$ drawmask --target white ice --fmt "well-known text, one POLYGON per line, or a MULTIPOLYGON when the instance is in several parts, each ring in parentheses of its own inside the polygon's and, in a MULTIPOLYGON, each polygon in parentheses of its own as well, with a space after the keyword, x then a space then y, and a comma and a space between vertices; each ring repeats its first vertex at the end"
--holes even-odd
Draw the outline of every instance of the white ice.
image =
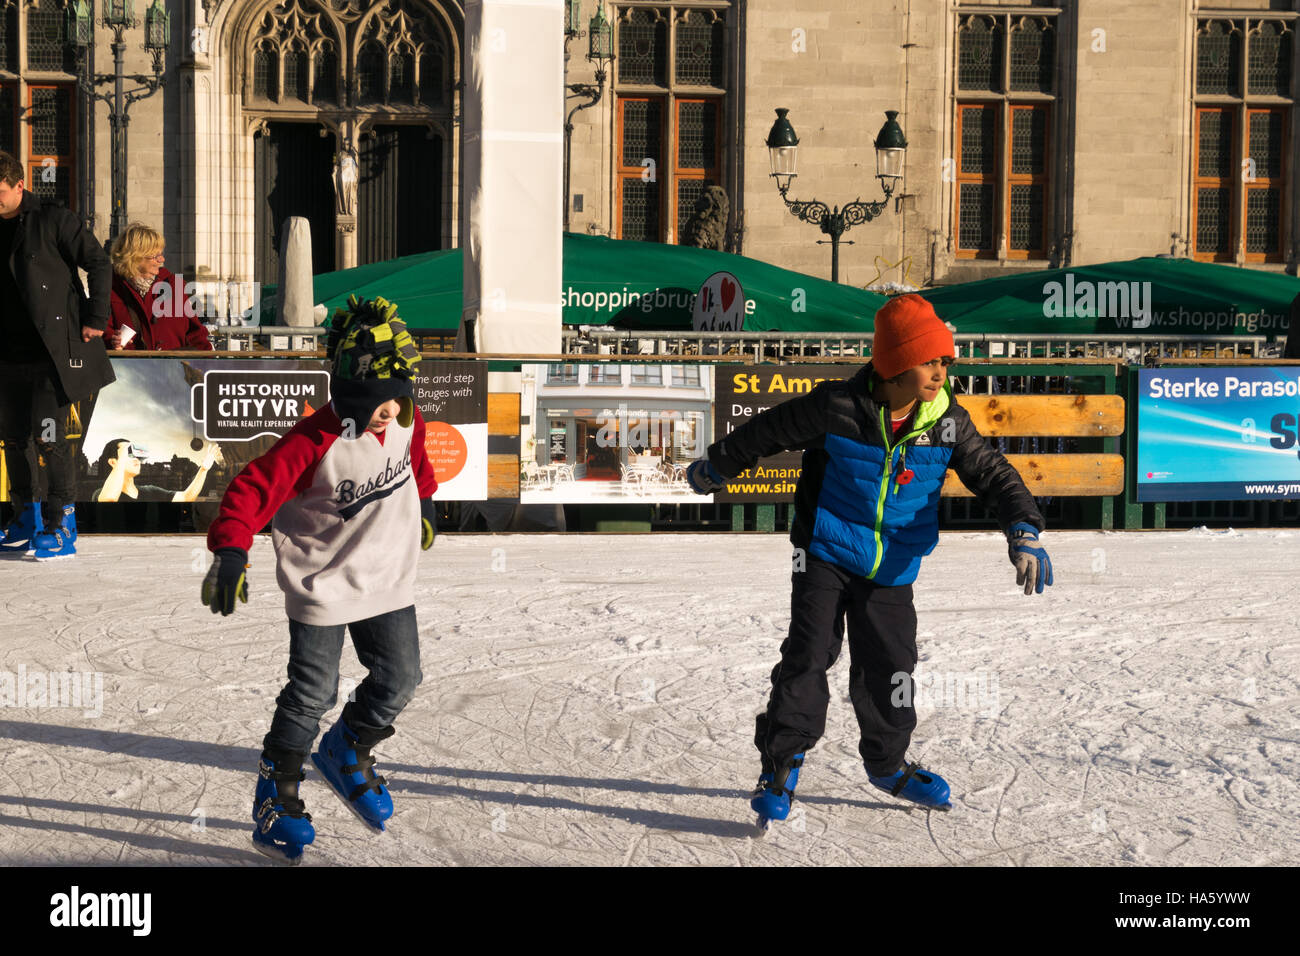
MULTIPOLYGON (((752 730, 789 620, 790 547, 783 535, 445 536, 422 558, 418 600, 425 683, 377 754, 398 806, 388 834, 366 833, 310 768, 303 792, 319 833, 305 860, 310 864, 712 864, 1251 865, 1300 863, 1299 625, 1300 536, 1288 531, 1200 532, 1048 534, 1058 582, 1042 597, 1019 594, 1001 537, 986 533, 945 533, 916 585, 921 672, 934 675, 910 754, 951 781, 955 810, 945 814, 909 808, 867 786, 847 691, 847 650, 831 674, 832 698, 826 735, 807 760, 792 819, 754 840, 747 797, 759 771, 752 730)), ((103 676, 103 707, 0 706, 0 859, 4 864, 270 864, 249 845, 257 754, 284 677, 289 641, 269 540, 260 537, 252 553, 251 601, 229 618, 214 617, 198 600, 208 560, 201 538, 82 536, 74 560, 0 560, 0 676, 68 671, 103 676)), ((344 651, 343 697, 362 674, 349 646, 344 651)))

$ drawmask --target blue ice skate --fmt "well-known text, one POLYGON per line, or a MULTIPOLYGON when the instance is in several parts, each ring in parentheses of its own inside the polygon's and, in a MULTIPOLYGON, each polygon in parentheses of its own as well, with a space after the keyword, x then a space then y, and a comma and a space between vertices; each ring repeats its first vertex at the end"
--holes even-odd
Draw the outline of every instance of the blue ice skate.
POLYGON ((751 807, 758 814, 756 824, 760 831, 767 832, 772 821, 783 821, 788 817, 794 792, 805 755, 801 753, 794 756, 790 766, 777 773, 765 772, 761 774, 751 800, 751 807))
POLYGON ((252 816, 256 824, 252 837, 256 849, 276 861, 297 865, 303 858, 303 847, 314 842, 315 833, 310 814, 305 812, 305 804, 298 796, 298 785, 304 778, 301 755, 288 755, 272 761, 264 755, 259 764, 259 777, 255 793, 252 816))
POLYGON ((952 810, 949 785, 943 778, 931 771, 922 770, 919 763, 905 763, 904 767, 893 774, 886 776, 869 775, 869 780, 872 785, 893 795, 929 808, 947 811, 952 810))
POLYGON ((360 736, 352 731, 341 719, 325 734, 316 753, 311 754, 313 762, 342 801, 359 819, 380 833, 385 830, 385 822, 393 815, 393 804, 384 778, 373 773, 374 759, 369 749, 393 733, 392 727, 360 736))
POLYGON ((75 505, 69 504, 62 509, 61 521, 56 525, 34 534, 30 540, 29 551, 38 562, 74 556, 76 552, 74 543, 77 537, 75 513, 75 505))
POLYGON ((43 530, 43 526, 40 502, 34 502, 25 506, 21 511, 4 529, 0 537, 0 551, 9 552, 31 553, 33 549, 31 543, 32 538, 43 530))

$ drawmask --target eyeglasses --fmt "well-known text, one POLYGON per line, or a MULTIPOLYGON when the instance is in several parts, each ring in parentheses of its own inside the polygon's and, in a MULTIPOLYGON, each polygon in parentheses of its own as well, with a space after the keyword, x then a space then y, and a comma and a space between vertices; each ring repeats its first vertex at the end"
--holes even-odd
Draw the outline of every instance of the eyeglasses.
POLYGON ((155 255, 145 257, 146 261, 162 262, 165 258, 163 251, 155 255))

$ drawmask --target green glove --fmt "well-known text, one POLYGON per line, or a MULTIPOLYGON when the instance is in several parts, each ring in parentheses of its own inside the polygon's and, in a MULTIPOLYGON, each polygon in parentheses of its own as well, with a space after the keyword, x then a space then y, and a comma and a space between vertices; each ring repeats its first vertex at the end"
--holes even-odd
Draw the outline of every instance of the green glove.
POLYGON ((426 551, 433 545, 436 535, 436 522, 437 512, 433 500, 430 498, 421 500, 421 549, 426 551))
POLYGON ((249 566, 247 552, 238 548, 222 548, 215 552, 213 564, 202 584, 201 595, 203 603, 211 608, 212 612, 227 616, 234 612, 236 598, 246 604, 248 600, 246 571, 249 566))

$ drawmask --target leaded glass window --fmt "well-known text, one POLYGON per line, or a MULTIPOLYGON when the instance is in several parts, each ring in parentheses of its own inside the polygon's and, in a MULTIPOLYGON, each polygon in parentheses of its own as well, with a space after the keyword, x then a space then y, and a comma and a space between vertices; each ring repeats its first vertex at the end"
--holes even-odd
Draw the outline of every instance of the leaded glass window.
POLYGON ((1010 51, 1010 90, 1015 91, 1031 91, 1050 93, 1054 91, 1055 67, 1055 30, 1051 21, 1041 17, 1024 17, 1012 24, 1010 51))
POLYGON ((312 96, 314 102, 323 102, 335 103, 338 99, 337 85, 338 81, 338 58, 331 45, 323 45, 316 53, 313 59, 314 70, 312 96))
POLYGON ((1230 253, 1230 214, 1232 200, 1230 189, 1218 187, 1204 187, 1197 190, 1196 250, 1199 253, 1222 255, 1230 253))
POLYGON ((70 90, 66 87, 30 87, 32 106, 30 118, 31 126, 31 150, 34 155, 53 156, 69 155, 71 151, 72 129, 72 100, 70 90))
POLYGON ((675 76, 678 84, 687 85, 722 87, 724 83, 725 32, 723 19, 714 11, 691 10, 684 12, 677 24, 675 76))
POLYGON ((1249 131, 1248 158, 1253 162, 1253 168, 1247 167, 1247 176, 1257 178, 1273 178, 1281 175, 1283 171, 1283 152, 1285 148, 1285 125, 1282 111, 1271 110, 1267 111, 1252 111, 1249 116, 1249 131))
POLYGON ((662 151, 662 101, 656 99, 623 101, 623 166, 647 168, 654 174, 655 168, 645 166, 645 160, 649 159, 657 163, 662 151))
POLYGON ((278 57, 275 51, 264 48, 258 48, 253 55, 253 93, 255 97, 274 100, 278 98, 278 57))
POLYGON ((384 94, 384 55, 382 47, 376 42, 371 41, 365 44, 358 55, 356 66, 357 88, 360 104, 382 101, 384 94))
POLYGON ((666 70, 668 39, 667 22, 660 11, 643 8, 631 9, 624 20, 619 23, 618 66, 620 83, 631 84, 666 85, 666 70))
POLYGON ((1281 21, 1263 21, 1258 23, 1249 38, 1249 66, 1247 78, 1248 91, 1252 95, 1290 97, 1294 33, 1289 24, 1281 21))
POLYGON ((1199 129, 1197 175, 1203 177, 1224 178, 1232 175, 1233 159, 1232 152, 1233 134, 1232 113, 1228 110, 1201 110, 1199 129))
POLYGON ((287 99, 296 99, 302 102, 309 102, 308 93, 308 82, 309 60, 306 50, 302 49, 290 49, 285 52, 283 69, 284 83, 283 97, 287 99))
POLYGON ((648 182, 634 178, 624 180, 622 186, 621 208, 622 212, 622 238, 640 241, 660 241, 660 202, 659 183, 652 181, 648 182))
POLYGON ((972 15, 963 18, 958 29, 958 87, 963 90, 1001 91, 1001 70, 1003 39, 1001 19, 989 16, 972 15))
POLYGON ((956 89, 963 102, 957 102, 955 175, 944 174, 954 185, 955 250, 958 257, 1042 258, 1047 256, 1052 198, 1051 181, 1055 131, 1052 108, 1058 84, 1058 29, 1055 15, 972 12, 958 15, 956 89))
POLYGON ((1275 255, 1279 252, 1281 244, 1281 189, 1267 187, 1258 189, 1248 189, 1246 212, 1246 253, 1266 256, 1275 255))
POLYGON ((993 185, 980 183, 961 183, 959 191, 959 218, 958 245, 962 250, 989 251, 993 249, 993 185))
POLYGON ((718 143, 718 111, 714 102, 702 101, 684 101, 679 104, 678 144, 679 148, 678 167, 708 169, 716 166, 716 151, 718 143))
POLYGON ((653 241, 679 241, 700 195, 708 185, 720 182, 723 165, 725 97, 701 88, 726 89, 729 9, 689 9, 668 4, 658 7, 624 7, 616 9, 615 70, 618 121, 616 151, 618 158, 617 236, 653 241))
POLYGON ((989 106, 973 106, 961 108, 961 142, 960 169, 961 173, 993 175, 996 171, 996 109, 989 106))
POLYGON ((13 155, 17 155, 18 147, 16 135, 17 111, 17 91, 14 85, 6 83, 0 86, 0 149, 13 155))
POLYGON ((414 102, 414 58, 408 51, 398 51, 390 54, 390 80, 389 95, 390 101, 409 103, 414 102))
POLYGON ((1208 17, 1197 19, 1196 96, 1207 98, 1196 104, 1194 176, 1192 186, 1193 256, 1202 260, 1280 262, 1285 258, 1289 223, 1285 198, 1289 191, 1291 123, 1294 119, 1294 19, 1244 16, 1238 17, 1208 17))
POLYGON ((420 97, 421 103, 441 103, 444 85, 442 56, 432 53, 424 53, 420 59, 420 78, 419 83, 420 97))
POLYGON ((1042 186, 1016 184, 1012 183, 1011 187, 1009 233, 1009 248, 1013 250, 1026 251, 1043 249, 1043 228, 1044 192, 1042 186))
POLYGON ((1013 109, 1011 159, 1011 170, 1012 174, 1037 175, 1047 172, 1047 141, 1048 119, 1047 110, 1041 109, 1013 109))
POLYGON ((317 104, 368 106, 393 103, 415 105, 418 85, 420 104, 446 104, 444 69, 446 50, 444 35, 424 3, 414 0, 385 0, 377 15, 367 15, 377 4, 358 0, 282 0, 263 13, 250 53, 253 76, 252 95, 286 106, 317 104), (356 51, 354 61, 344 61, 339 50, 356 51), (326 8, 338 16, 326 16, 326 8))
POLYGON ((1197 94, 1216 95, 1240 95, 1237 78, 1240 68, 1241 44, 1241 33, 1231 21, 1214 20, 1203 23, 1197 35, 1197 63, 1196 86, 1197 94))
POLYGON ((9 4, 0 10, 0 69, 12 73, 18 73, 18 41, 17 8, 16 4, 9 4))
POLYGON ((74 48, 67 42, 66 29, 66 9, 56 0, 39 0, 39 4, 27 9, 27 68, 34 71, 75 72, 74 48))

